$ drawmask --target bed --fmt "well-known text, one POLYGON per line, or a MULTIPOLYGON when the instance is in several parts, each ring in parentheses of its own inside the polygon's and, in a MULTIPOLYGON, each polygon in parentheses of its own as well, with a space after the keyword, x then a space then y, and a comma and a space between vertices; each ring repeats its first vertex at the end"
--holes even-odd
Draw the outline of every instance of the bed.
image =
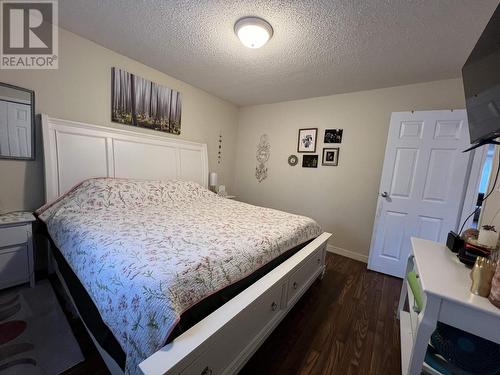
POLYGON ((47 204, 37 211, 38 218, 46 224, 56 262, 55 269, 108 367, 112 373, 179 374, 217 374, 237 372, 316 278, 323 273, 326 242, 331 234, 323 233, 314 221, 308 218, 225 199, 207 190, 208 170, 206 145, 163 137, 54 119, 42 115, 47 204), (104 331, 105 337, 114 339, 114 349, 101 338, 104 331), (98 311, 98 318, 89 318, 88 310, 98 311))

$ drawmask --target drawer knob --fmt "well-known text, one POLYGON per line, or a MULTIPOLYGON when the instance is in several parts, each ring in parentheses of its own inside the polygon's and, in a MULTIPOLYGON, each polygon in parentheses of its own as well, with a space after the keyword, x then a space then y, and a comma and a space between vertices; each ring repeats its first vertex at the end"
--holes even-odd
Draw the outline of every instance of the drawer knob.
POLYGON ((321 263, 321 259, 319 257, 317 260, 317 264, 320 264, 321 263))
POLYGON ((208 367, 205 367, 203 371, 202 370, 201 375, 212 375, 213 371, 210 367, 206 366, 208 367))
POLYGON ((272 302, 271 306, 271 310, 274 311, 276 311, 278 306, 275 302, 272 302))
POLYGON ((297 289, 298 285, 297 282, 293 282, 292 287, 294 288, 292 289, 297 289))

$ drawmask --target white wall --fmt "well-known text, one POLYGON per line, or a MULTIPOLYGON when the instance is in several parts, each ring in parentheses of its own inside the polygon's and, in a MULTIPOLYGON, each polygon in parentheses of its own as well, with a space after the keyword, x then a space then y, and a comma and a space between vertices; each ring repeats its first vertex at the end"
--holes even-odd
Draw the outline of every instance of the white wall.
MULTIPOLYGON (((46 113, 50 116, 108 126, 119 127, 145 132, 149 130, 111 123, 111 67, 116 66, 160 84, 168 86, 181 92, 183 101, 181 138, 208 143, 210 171, 218 171, 220 183, 226 183, 230 191, 233 178, 238 109, 232 104, 176 79, 64 30, 60 30, 59 39, 60 62, 58 70, 0 70, 0 81, 34 90, 36 98, 36 113, 46 113), (217 166, 217 157, 219 130, 224 134, 223 164, 217 166)), ((41 134, 37 131, 37 154, 36 161, 22 161, 0 160, 0 212, 24 209, 34 209, 42 205, 44 200, 43 181, 43 157, 41 151, 41 134)), ((176 137, 167 133, 155 132, 155 134, 176 137)))
POLYGON ((265 105, 240 108, 238 132, 237 155, 235 187, 239 199, 254 204, 267 206, 309 216, 317 220, 325 230, 334 233, 330 243, 338 247, 352 251, 366 258, 368 254, 390 117, 392 111, 451 109, 465 107, 462 82, 458 79, 425 83, 265 105), (321 159, 324 128, 344 128, 344 135, 340 148, 339 167, 320 166, 316 169, 303 168, 299 165, 292 167, 287 164, 289 154, 297 154, 297 140, 298 128, 319 127, 317 153, 321 159), (262 133, 268 134, 271 147, 271 155, 268 164, 268 178, 259 184, 254 175, 256 163, 255 152, 262 133))

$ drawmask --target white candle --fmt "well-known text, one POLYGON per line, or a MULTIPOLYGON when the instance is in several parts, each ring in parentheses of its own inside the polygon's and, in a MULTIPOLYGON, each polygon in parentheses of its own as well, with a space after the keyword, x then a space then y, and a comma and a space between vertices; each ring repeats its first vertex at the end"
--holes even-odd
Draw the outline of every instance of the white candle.
POLYGON ((217 182, 218 176, 216 172, 211 172, 209 176, 209 185, 212 186, 216 186, 217 184, 217 182))

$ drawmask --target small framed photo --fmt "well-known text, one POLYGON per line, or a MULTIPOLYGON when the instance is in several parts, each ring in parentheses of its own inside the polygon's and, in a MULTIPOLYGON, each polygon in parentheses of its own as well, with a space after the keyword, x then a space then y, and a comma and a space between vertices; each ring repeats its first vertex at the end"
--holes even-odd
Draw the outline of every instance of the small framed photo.
POLYGON ((325 166, 338 166, 339 152, 339 148, 323 148, 322 165, 325 166))
POLYGON ((326 129, 325 132, 324 139, 324 143, 341 143, 342 141, 343 129, 326 129))
POLYGON ((318 129, 316 128, 308 128, 306 129, 299 129, 298 139, 298 143, 297 152, 300 153, 312 153, 316 152, 317 133, 318 129))
POLYGON ((307 168, 317 168, 318 166, 318 155, 304 155, 303 158, 302 163, 302 167, 307 168))

